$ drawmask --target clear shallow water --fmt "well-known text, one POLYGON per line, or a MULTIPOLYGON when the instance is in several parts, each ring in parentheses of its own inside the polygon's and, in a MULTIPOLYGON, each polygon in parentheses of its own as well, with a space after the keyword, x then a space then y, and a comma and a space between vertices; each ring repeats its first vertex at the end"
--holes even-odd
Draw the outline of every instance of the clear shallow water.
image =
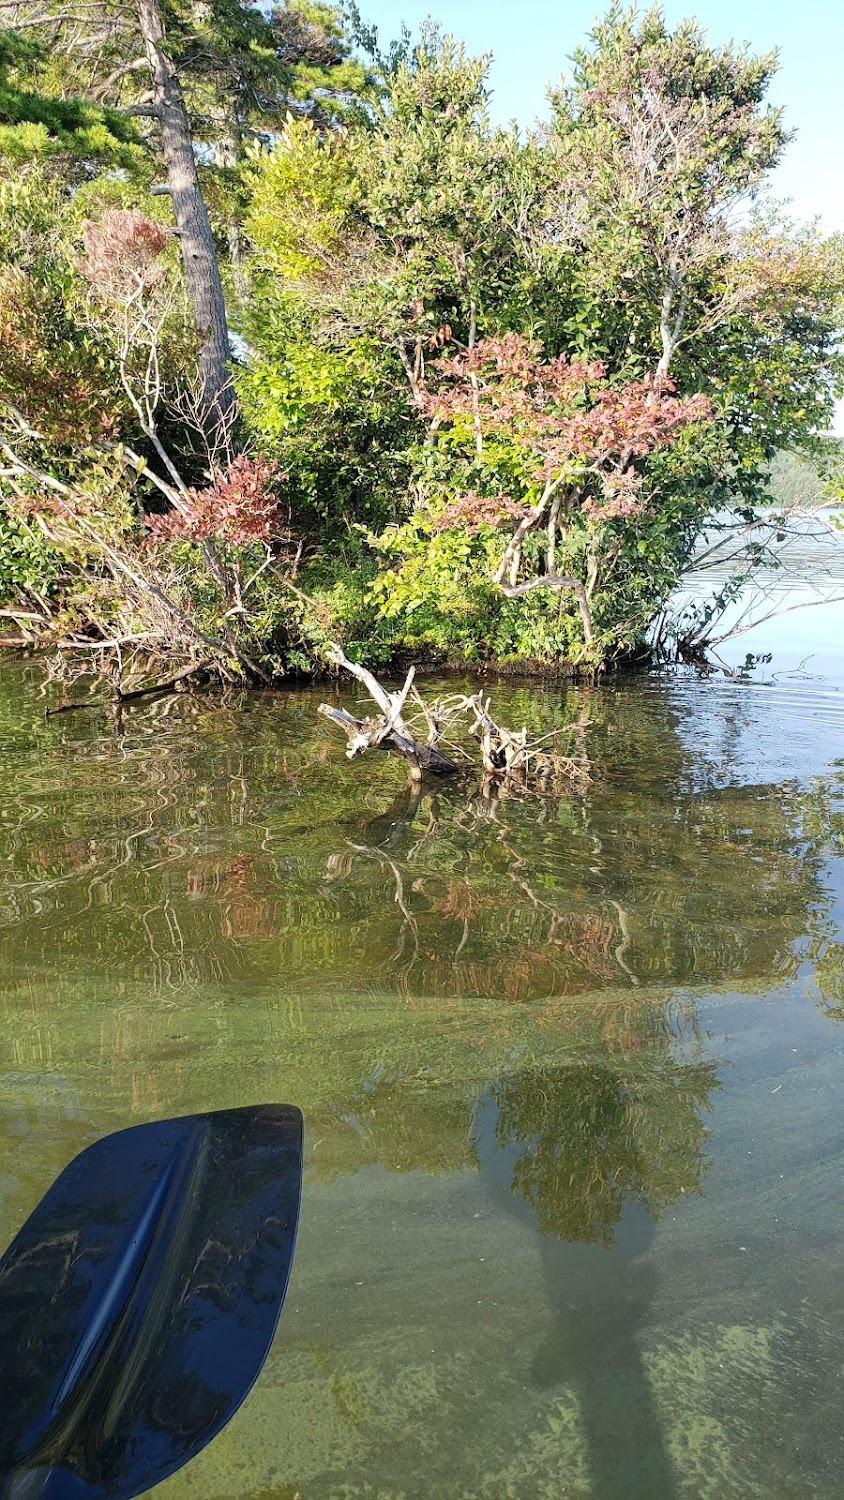
POLYGON ((567 690, 495 687, 502 719, 548 726, 585 713, 592 781, 585 795, 494 799, 469 781, 413 801, 398 763, 372 758, 349 766, 312 693, 166 699, 129 710, 45 718, 39 666, 0 665, 0 1237, 4 1244, 70 1156, 100 1132, 159 1115, 281 1098, 300 1103, 307 1121, 307 1163, 299 1247, 279 1335, 259 1383, 224 1435, 155 1493, 173 1500, 502 1500, 705 1500, 840 1496, 844 1462, 842 1245, 844 1241, 844 666, 834 634, 825 641, 830 670, 808 678, 777 661, 752 684, 674 676, 567 690))

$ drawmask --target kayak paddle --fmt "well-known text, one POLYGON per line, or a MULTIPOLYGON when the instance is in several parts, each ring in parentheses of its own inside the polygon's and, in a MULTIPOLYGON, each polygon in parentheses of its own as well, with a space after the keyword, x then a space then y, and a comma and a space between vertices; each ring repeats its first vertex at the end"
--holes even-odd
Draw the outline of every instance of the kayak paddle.
POLYGON ((253 1385, 272 1343, 292 1263, 301 1189, 303 1116, 293 1105, 268 1105, 220 1111, 140 1125, 105 1136, 71 1161, 27 1220, 0 1262, 0 1500, 128 1500, 166 1478, 201 1450, 230 1419, 253 1385))

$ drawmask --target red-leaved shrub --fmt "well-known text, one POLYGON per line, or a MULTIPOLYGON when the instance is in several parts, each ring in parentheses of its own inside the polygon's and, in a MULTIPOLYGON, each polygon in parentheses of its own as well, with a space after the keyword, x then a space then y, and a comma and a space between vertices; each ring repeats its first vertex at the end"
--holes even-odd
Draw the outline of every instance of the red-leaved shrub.
POLYGON ((150 515, 147 519, 151 542, 157 543, 178 539, 197 541, 212 539, 238 544, 255 541, 267 542, 280 531, 280 503, 276 488, 283 477, 275 461, 239 454, 226 470, 214 476, 211 484, 202 489, 191 488, 180 498, 180 507, 163 514, 150 515))

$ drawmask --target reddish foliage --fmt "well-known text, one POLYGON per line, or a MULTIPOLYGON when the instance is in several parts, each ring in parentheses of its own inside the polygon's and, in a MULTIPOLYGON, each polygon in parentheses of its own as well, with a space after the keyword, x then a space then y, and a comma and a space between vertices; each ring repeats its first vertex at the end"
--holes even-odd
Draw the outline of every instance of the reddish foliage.
MULTIPOLYGON (((474 351, 435 362, 446 384, 422 395, 426 412, 440 423, 458 422, 470 432, 478 422, 483 435, 497 435, 512 441, 525 455, 532 481, 544 488, 570 473, 584 511, 595 518, 625 517, 642 508, 641 479, 634 462, 673 440, 691 422, 711 419, 711 404, 706 396, 677 397, 670 382, 655 383, 652 378, 606 386, 606 365, 600 361, 569 360, 565 355, 544 361, 540 346, 520 335, 509 334, 501 338, 480 340, 474 351)), ((509 496, 481 497, 472 492, 451 503, 437 524, 475 527, 523 514, 525 509, 509 496)))
POLYGON ((83 239, 87 256, 80 262, 80 269, 96 288, 109 293, 122 290, 127 286, 147 285, 157 274, 156 263, 168 243, 168 232, 162 227, 135 210, 107 210, 99 222, 87 221, 83 224, 83 239))
POLYGON ((444 530, 457 525, 470 532, 476 531, 482 526, 497 526, 512 518, 521 519, 526 513, 526 503, 505 495, 483 496, 474 491, 470 491, 449 503, 433 522, 434 530, 444 530))
MULTIPOLYGON (((67 336, 65 322, 57 296, 45 294, 45 285, 18 266, 0 266, 0 390, 50 442, 77 445, 95 441, 104 429, 103 403, 107 381, 86 350, 82 340, 67 336)), ((117 425, 117 414, 106 419, 117 425)))
POLYGON ((621 473, 601 475, 602 494, 600 499, 589 495, 582 503, 582 508, 586 513, 595 517, 605 519, 628 516, 642 508, 642 478, 631 465, 621 473))
POLYGON ((84 519, 96 518, 99 508, 97 495, 88 493, 83 489, 69 491, 66 495, 61 495, 45 487, 39 487, 35 492, 14 497, 14 504, 21 514, 34 517, 53 518, 60 521, 66 520, 70 514, 84 519))
POLYGON ((280 529, 279 500, 275 487, 283 477, 277 464, 261 457, 253 458, 241 453, 232 462, 226 471, 215 476, 211 484, 202 490, 191 488, 181 499, 181 508, 162 515, 150 515, 147 520, 151 540, 156 543, 179 539, 199 541, 213 538, 237 544, 270 540, 280 529))

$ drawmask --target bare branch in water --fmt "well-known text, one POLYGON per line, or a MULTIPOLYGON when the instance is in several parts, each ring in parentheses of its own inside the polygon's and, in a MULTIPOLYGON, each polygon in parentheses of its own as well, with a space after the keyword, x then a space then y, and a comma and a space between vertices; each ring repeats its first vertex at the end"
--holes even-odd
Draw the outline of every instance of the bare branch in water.
POLYGON ((449 774, 457 770, 457 765, 441 752, 435 744, 425 744, 418 741, 403 716, 402 711, 413 684, 415 669, 411 668, 400 694, 390 694, 366 668, 349 660, 338 645, 332 645, 327 653, 330 661, 341 667, 365 687, 382 713, 378 716, 359 720, 344 710, 325 704, 320 705, 319 712, 343 729, 348 738, 347 758, 352 759, 372 748, 392 748, 408 760, 413 778, 420 779, 424 773, 449 774))
POLYGON ((381 714, 360 720, 340 707, 321 703, 318 711, 346 732, 348 740, 347 757, 352 759, 374 748, 392 748, 409 761, 413 780, 419 781, 425 773, 450 774, 460 769, 457 761, 446 756, 438 746, 445 741, 464 762, 472 760, 460 746, 453 747, 444 737, 451 728, 461 722, 480 746, 483 769, 489 778, 520 780, 560 777, 575 783, 588 782, 589 776, 582 744, 579 756, 564 756, 548 748, 550 741, 564 734, 583 732, 589 722, 584 719, 534 739, 529 739, 526 726, 516 732, 498 724, 490 715, 490 700, 480 692, 469 696, 457 694, 428 704, 414 687, 415 668, 411 667, 400 693, 389 693, 367 668, 348 660, 339 645, 329 647, 329 659, 366 687, 381 714), (410 693, 423 722, 418 726, 404 717, 404 709, 410 693), (418 737, 427 730, 425 741, 418 737))

